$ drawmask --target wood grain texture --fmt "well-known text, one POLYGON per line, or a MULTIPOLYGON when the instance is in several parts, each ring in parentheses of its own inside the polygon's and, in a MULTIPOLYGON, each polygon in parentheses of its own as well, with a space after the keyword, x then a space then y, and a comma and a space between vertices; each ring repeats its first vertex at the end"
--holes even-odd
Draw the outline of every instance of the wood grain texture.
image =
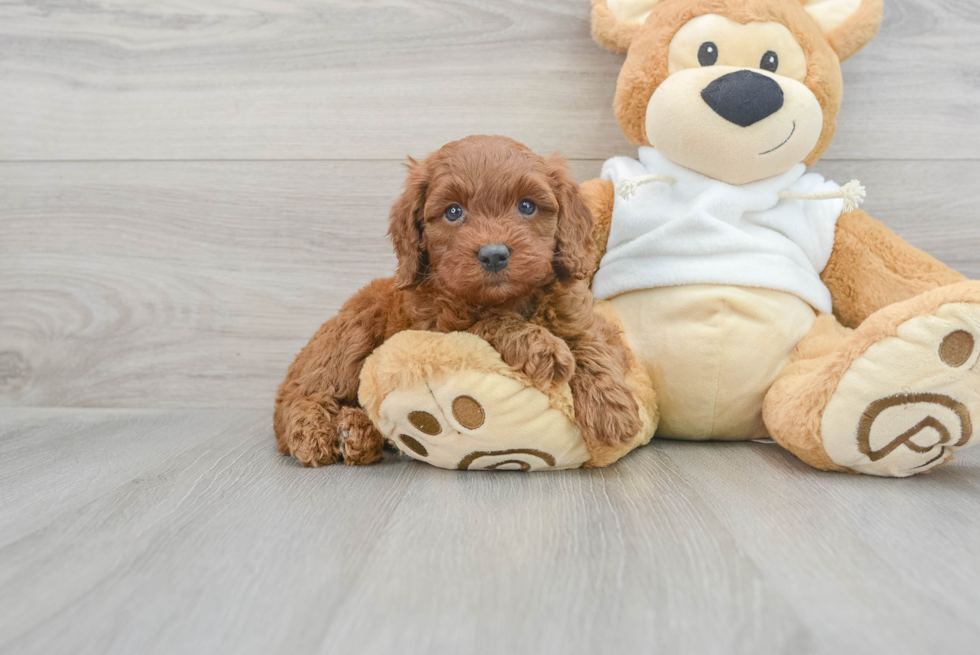
MULTIPOLYGON (((280 162, 116 163, 0 163, 0 405, 127 407, 252 407, 269 404, 294 354, 349 296, 373 278, 390 275, 395 261, 385 237, 388 207, 400 191, 405 170, 396 162, 280 162)), ((979 162, 874 162, 822 162, 816 169, 843 182, 858 176, 870 188, 867 209, 907 239, 974 278, 980 277, 980 224, 977 220, 979 162)), ((598 174, 600 161, 577 161, 572 168, 580 180, 598 174)))
MULTIPOLYGON (((94 2, 0 3, 0 160, 319 159, 397 159, 471 133, 505 133, 539 150, 561 150, 573 158, 601 159, 621 153, 626 145, 610 109, 622 56, 603 51, 589 38, 588 0, 465 0, 457 3, 434 0, 168 0, 155 3, 101 0, 94 2)), ((979 8, 975 0, 888 0, 883 31, 869 47, 844 65, 847 92, 838 135, 828 159, 977 159, 980 124, 975 118, 980 96, 979 8)))
POLYGON ((672 443, 667 451, 676 469, 715 513, 751 559, 763 567, 774 588, 820 641, 831 646, 830 652, 885 653, 971 652, 980 639, 980 626, 970 609, 980 604, 980 561, 975 548, 980 529, 968 500, 980 491, 980 452, 965 452, 954 464, 928 475, 908 480, 911 484, 847 475, 827 477, 776 446, 753 444, 743 448, 698 449, 672 443))
POLYGON ((610 469, 533 474, 444 472, 390 453, 378 466, 305 470, 275 453, 267 411, 157 411, 0 409, 0 453, 20 453, 15 468, 0 467, 0 654, 322 653, 555 653, 638 652, 755 653, 973 653, 980 631, 976 612, 980 575, 974 544, 980 535, 980 452, 971 452, 931 476, 899 481, 814 472, 774 445, 655 442, 610 469), (73 461, 82 474, 67 475, 73 461))

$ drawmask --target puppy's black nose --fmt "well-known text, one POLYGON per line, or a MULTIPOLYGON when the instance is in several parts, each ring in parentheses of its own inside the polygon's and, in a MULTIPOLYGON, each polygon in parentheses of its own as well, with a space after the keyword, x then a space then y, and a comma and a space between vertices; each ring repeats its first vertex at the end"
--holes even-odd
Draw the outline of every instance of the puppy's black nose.
POLYGON ((481 247, 478 252, 478 258, 483 268, 489 272, 496 273, 504 269, 508 264, 510 253, 509 248, 503 244, 488 244, 481 247))
POLYGON ((748 127, 766 118, 781 109, 784 103, 784 94, 779 84, 771 78, 750 70, 741 70, 723 76, 710 83, 702 92, 702 98, 716 114, 727 120, 742 127, 748 127))

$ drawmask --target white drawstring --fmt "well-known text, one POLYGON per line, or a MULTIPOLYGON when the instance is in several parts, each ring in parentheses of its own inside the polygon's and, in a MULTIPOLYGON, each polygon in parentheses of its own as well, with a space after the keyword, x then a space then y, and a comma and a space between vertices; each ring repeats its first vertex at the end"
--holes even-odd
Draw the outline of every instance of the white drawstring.
MULTIPOLYGON (((802 200, 827 200, 840 199, 844 200, 844 213, 856 211, 866 198, 866 188, 857 180, 853 180, 837 190, 817 193, 806 193, 787 191, 781 191, 778 195, 781 199, 802 200)), ((621 180, 615 187, 616 193, 625 200, 632 198, 636 193, 639 187, 651 183, 664 183, 672 186, 677 180, 667 175, 644 175, 621 180)))
POLYGON ((783 191, 779 193, 779 197, 784 199, 803 200, 819 200, 844 199, 844 213, 855 211, 862 204, 866 197, 866 189, 857 180, 853 180, 837 190, 820 193, 802 193, 787 191, 783 191))
POLYGON ((627 178, 622 180, 616 185, 615 189, 618 195, 628 201, 636 192, 639 187, 649 183, 660 182, 670 185, 676 184, 676 179, 665 175, 646 175, 637 177, 627 178))

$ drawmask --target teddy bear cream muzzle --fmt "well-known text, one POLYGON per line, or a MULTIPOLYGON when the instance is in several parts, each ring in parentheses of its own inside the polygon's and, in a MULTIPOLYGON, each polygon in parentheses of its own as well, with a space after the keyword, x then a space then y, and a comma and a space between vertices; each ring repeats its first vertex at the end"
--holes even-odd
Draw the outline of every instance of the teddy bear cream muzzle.
POLYGON ((780 174, 802 161, 815 146, 823 129, 823 114, 817 98, 803 83, 766 72, 726 66, 712 66, 679 71, 664 81, 653 94, 647 107, 646 132, 650 143, 672 161, 704 175, 734 185, 745 184, 780 174), (760 101, 760 94, 770 99, 760 101))

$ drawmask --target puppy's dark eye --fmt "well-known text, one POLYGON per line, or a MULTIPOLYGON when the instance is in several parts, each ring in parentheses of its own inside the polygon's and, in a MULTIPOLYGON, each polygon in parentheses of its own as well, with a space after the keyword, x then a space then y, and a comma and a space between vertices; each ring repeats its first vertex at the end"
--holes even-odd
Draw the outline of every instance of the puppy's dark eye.
POLYGON ((718 48, 715 43, 709 41, 702 44, 700 47, 698 54, 698 59, 701 66, 712 66, 717 63, 719 56, 718 48))
POLYGON ((452 204, 444 211, 444 216, 447 221, 451 223, 457 222, 463 218, 465 214, 465 212, 461 206, 457 204, 452 204))
POLYGON ((532 201, 528 199, 523 199, 518 205, 518 209, 521 214, 525 216, 531 216, 536 212, 537 208, 536 204, 532 201))
POLYGON ((772 51, 768 51, 763 56, 760 64, 760 68, 767 71, 775 73, 778 68, 779 62, 778 55, 772 51))

